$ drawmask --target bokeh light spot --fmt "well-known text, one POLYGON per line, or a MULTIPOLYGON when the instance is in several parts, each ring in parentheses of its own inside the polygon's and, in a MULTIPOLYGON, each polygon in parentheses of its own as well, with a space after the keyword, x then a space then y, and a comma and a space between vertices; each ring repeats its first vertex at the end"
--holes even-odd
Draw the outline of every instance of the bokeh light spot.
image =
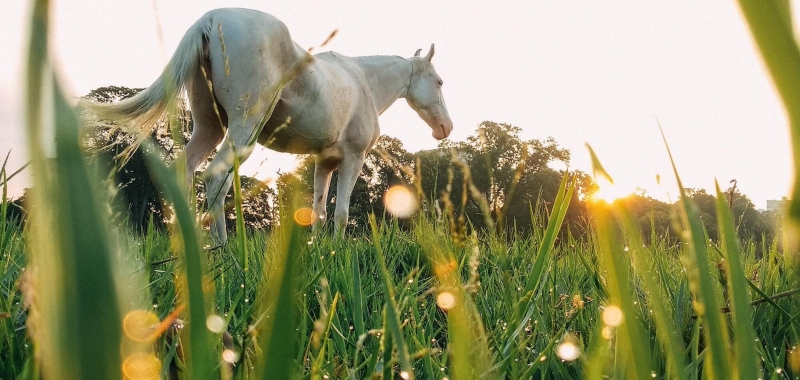
POLYGON ((578 346, 574 343, 570 341, 563 341, 557 348, 556 353, 559 358, 565 361, 572 361, 576 359, 580 356, 580 350, 578 346))
POLYGON ((456 304, 456 300, 455 296, 451 293, 447 291, 443 291, 437 295, 437 304, 441 309, 445 310, 449 310, 453 308, 456 304))
POLYGON ((222 357, 225 362, 230 363, 232 364, 237 362, 238 361, 240 356, 239 353, 231 349, 225 349, 222 353, 222 357))
POLYGON ((613 338, 614 336, 614 329, 611 327, 605 326, 602 330, 602 335, 605 339, 609 340, 613 338))
POLYGON ((206 324, 207 328, 212 332, 218 334, 224 331, 226 326, 225 321, 222 317, 216 314, 212 314, 207 317, 206 324))
POLYGON ((417 200, 411 191, 404 186, 396 185, 390 188, 386 193, 384 197, 384 204, 387 211, 396 217, 401 218, 405 218, 414 214, 417 209, 417 200))
POLYGON ((618 307, 613 305, 609 305, 603 312, 602 317, 604 324, 611 327, 616 327, 623 323, 624 317, 622 310, 618 307))
POLYGON ((122 365, 122 369, 125 380, 155 380, 159 379, 162 365, 160 360, 155 355, 148 353, 136 353, 126 357, 122 365))
POLYGON ((151 311, 138 309, 130 312, 123 318, 123 330, 126 336, 130 339, 137 342, 145 342, 151 339, 154 331, 159 322, 158 317, 151 311))
POLYGON ((296 223, 302 226, 311 226, 314 222, 316 218, 315 212, 311 208, 307 207, 303 207, 295 211, 294 215, 294 219, 296 223))
POLYGON ((563 361, 572 361, 577 359, 581 354, 580 348, 578 344, 579 340, 575 334, 571 333, 566 333, 563 337, 556 349, 556 355, 563 361))

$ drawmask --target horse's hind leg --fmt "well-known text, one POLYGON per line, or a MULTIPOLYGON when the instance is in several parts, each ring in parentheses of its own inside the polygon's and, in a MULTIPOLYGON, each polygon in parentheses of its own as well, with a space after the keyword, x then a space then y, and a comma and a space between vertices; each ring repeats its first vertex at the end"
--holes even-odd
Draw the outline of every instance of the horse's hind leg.
POLYGON ((202 73, 198 71, 189 88, 188 94, 192 112, 193 128, 192 135, 186 146, 186 180, 189 186, 188 190, 192 189, 195 170, 213 151, 224 138, 227 125, 227 116, 222 108, 217 106, 210 87, 202 73))
POLYGON ((225 220, 225 197, 230 188, 234 173, 230 170, 233 166, 234 158, 238 156, 240 164, 245 162, 250 155, 254 146, 254 137, 262 119, 265 119, 266 105, 262 104, 254 107, 243 115, 234 115, 229 118, 229 126, 227 135, 219 150, 206 171, 207 196, 210 214, 212 218, 211 233, 212 241, 216 244, 224 244, 227 240, 227 234, 225 220))

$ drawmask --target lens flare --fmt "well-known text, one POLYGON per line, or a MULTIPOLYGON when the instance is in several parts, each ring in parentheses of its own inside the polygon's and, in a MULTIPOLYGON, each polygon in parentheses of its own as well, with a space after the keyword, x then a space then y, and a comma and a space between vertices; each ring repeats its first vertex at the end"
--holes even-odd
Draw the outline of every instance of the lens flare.
POLYGON ((126 336, 130 339, 137 342, 145 342, 150 340, 159 322, 158 317, 153 313, 151 311, 138 309, 130 312, 123 318, 123 330, 126 336))
POLYGON ((403 186, 397 185, 391 187, 386 193, 384 197, 384 203, 387 211, 396 217, 401 218, 405 218, 414 214, 418 207, 416 198, 409 189, 403 186))
POLYGON ((231 364, 235 363, 239 360, 240 354, 237 352, 233 350, 229 349, 225 349, 222 353, 222 357, 224 361, 231 364))
POLYGON ((563 337, 556 349, 556 354, 561 360, 566 361, 572 361, 577 359, 581 354, 580 348, 578 344, 579 340, 573 333, 566 333, 563 337))
POLYGON ((216 314, 212 314, 207 317, 206 324, 207 328, 212 332, 218 334, 224 331, 226 326, 225 321, 222 317, 216 314))
POLYGON ((122 365, 122 369, 125 380, 159 380, 161 368, 162 367, 161 362, 157 357, 149 353, 136 353, 126 357, 122 365))
POLYGON ((602 337, 608 340, 612 339, 614 336, 614 328, 606 326, 602 329, 602 337))
POLYGON ((624 316, 622 311, 618 306, 610 305, 603 311, 602 318, 605 324, 606 325, 612 327, 617 327, 622 324, 624 320, 624 316))
POLYGON ((556 353, 559 358, 565 361, 572 361, 576 359, 580 356, 580 350, 578 346, 574 343, 570 341, 565 341, 560 344, 557 348, 556 353))
POLYGON ((613 184, 604 178, 600 177, 597 180, 598 190, 588 196, 590 200, 599 201, 604 201, 608 203, 613 203, 615 200, 625 198, 635 193, 635 191, 629 187, 618 184, 613 184))
POLYGON ((305 207, 299 209, 295 211, 294 215, 294 219, 297 224, 303 226, 310 226, 314 223, 316 216, 314 211, 311 208, 305 207))
POLYGON ((455 296, 451 293, 447 291, 443 291, 437 295, 437 305, 442 309, 446 311, 452 309, 456 304, 456 300, 455 296))

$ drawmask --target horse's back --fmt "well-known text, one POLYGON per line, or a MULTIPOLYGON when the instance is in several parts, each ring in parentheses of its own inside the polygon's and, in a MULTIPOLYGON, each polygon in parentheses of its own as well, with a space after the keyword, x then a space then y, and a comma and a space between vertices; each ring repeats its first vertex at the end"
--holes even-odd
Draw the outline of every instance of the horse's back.
POLYGON ((207 37, 207 58, 211 68, 211 79, 214 86, 216 98, 232 117, 232 110, 249 108, 264 89, 268 88, 279 81, 284 72, 288 71, 302 56, 303 50, 293 42, 286 25, 274 16, 259 11, 237 8, 221 8, 206 13, 203 17, 210 25, 207 37), (243 104, 242 99, 251 99, 243 104))

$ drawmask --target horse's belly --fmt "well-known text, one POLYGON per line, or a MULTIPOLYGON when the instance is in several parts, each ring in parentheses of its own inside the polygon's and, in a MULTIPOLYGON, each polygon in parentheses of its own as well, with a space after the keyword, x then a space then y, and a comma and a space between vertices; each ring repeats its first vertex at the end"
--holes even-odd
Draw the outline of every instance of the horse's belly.
POLYGON ((359 98, 358 86, 340 68, 333 68, 316 61, 298 78, 285 88, 277 105, 260 136, 262 144, 273 150, 297 154, 317 154, 338 144, 343 131, 352 123, 353 113, 359 98))
POLYGON ((270 149, 281 152, 297 154, 313 154, 318 153, 335 142, 339 134, 338 128, 325 128, 325 123, 315 122, 315 118, 305 113, 292 112, 279 103, 259 136, 259 143, 270 149))

